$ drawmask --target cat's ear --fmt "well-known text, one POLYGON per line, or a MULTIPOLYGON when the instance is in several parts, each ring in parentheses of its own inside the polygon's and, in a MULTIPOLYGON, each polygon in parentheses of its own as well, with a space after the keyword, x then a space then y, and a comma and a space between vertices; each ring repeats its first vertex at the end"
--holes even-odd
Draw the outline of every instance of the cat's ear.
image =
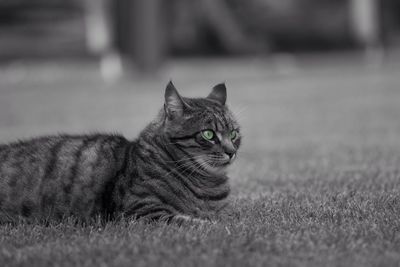
POLYGON ((209 99, 216 101, 222 105, 225 105, 227 96, 226 88, 225 83, 220 83, 213 87, 212 92, 206 97, 209 99))
POLYGON ((169 117, 176 115, 182 115, 186 105, 173 84, 171 80, 167 85, 166 87, 165 94, 165 99, 164 108, 167 115, 169 117))

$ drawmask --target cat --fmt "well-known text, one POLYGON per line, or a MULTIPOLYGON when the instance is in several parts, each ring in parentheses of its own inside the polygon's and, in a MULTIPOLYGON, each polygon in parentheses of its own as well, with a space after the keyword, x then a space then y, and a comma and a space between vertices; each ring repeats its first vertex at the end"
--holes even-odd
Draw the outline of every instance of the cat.
POLYGON ((165 103, 154 120, 141 132, 136 140, 130 141, 119 135, 98 134, 88 135, 63 135, 40 137, 29 140, 0 145, 0 222, 12 221, 16 219, 59 220, 70 216, 85 221, 98 216, 105 218, 114 218, 118 217, 173 221, 208 220, 226 206, 230 188, 227 175, 227 166, 231 164, 235 158, 241 142, 240 128, 232 113, 226 105, 226 84, 217 84, 206 98, 188 98, 180 96, 173 83, 169 82, 165 90, 165 103))

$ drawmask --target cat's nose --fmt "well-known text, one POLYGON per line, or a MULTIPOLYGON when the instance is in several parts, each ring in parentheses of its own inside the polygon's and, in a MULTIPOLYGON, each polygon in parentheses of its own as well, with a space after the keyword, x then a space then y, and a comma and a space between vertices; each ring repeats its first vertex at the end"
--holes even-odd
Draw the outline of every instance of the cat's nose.
POLYGON ((226 153, 229 157, 231 161, 235 156, 236 153, 235 152, 231 152, 229 151, 230 152, 225 152, 225 155, 226 153))
POLYGON ((228 140, 224 139, 222 143, 223 143, 223 150, 228 157, 229 155, 229 159, 231 160, 235 157, 236 151, 236 150, 234 146, 231 141, 232 140, 228 140))

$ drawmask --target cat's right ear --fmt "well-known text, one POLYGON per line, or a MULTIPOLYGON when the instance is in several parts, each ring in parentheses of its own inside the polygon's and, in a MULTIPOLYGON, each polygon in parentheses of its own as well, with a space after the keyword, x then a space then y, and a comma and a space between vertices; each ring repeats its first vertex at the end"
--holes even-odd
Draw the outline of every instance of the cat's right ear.
POLYGON ((221 104, 221 105, 225 105, 227 96, 225 83, 220 83, 213 87, 212 92, 206 97, 209 99, 217 102, 221 104))
POLYGON ((165 94, 165 99, 164 108, 166 115, 170 118, 177 116, 181 116, 183 113, 185 106, 185 104, 182 98, 173 84, 171 80, 167 85, 166 87, 165 94))

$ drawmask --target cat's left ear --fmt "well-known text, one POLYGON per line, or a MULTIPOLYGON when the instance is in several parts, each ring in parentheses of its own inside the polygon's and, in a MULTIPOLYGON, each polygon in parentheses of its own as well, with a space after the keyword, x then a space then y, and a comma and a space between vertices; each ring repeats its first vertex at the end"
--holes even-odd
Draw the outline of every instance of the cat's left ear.
POLYGON ((187 108, 185 103, 175 87, 172 82, 173 81, 170 81, 167 86, 165 92, 165 98, 164 109, 168 117, 173 117, 176 115, 181 116, 186 108, 187 108))
POLYGON ((209 99, 216 101, 222 105, 225 105, 227 97, 227 95, 225 83, 220 83, 213 87, 212 92, 206 97, 209 99))

